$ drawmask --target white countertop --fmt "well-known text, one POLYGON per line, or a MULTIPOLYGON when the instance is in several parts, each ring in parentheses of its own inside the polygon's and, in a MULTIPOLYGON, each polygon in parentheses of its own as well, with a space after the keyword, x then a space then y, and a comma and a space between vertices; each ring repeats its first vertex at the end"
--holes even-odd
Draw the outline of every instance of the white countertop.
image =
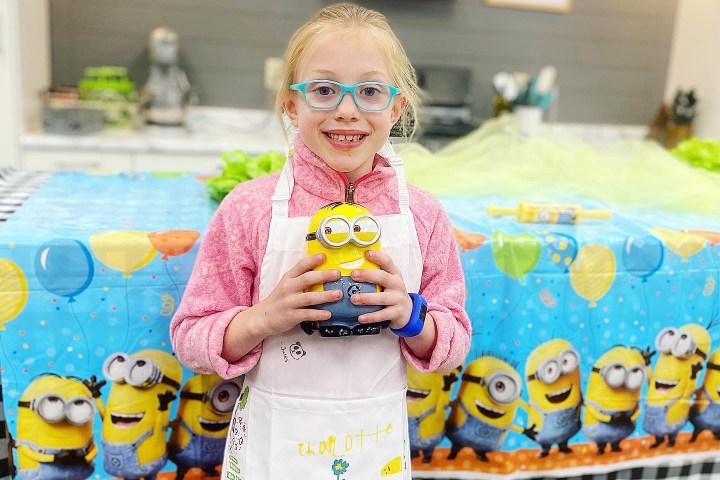
POLYGON ((287 142, 274 111, 261 110, 195 106, 188 109, 185 127, 168 127, 150 126, 135 130, 108 128, 100 132, 84 135, 68 135, 48 134, 43 132, 27 133, 21 136, 21 145, 24 151, 63 150, 124 153, 160 153, 180 155, 216 155, 228 150, 239 149, 250 155, 256 155, 272 150, 282 153, 287 152, 287 142))

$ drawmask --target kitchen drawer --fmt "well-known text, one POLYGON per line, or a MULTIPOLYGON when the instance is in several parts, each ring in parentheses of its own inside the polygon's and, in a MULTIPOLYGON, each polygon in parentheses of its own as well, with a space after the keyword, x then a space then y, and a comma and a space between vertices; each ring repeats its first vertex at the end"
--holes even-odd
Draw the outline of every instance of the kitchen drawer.
POLYGON ((23 168, 32 170, 55 171, 86 171, 90 170, 112 172, 131 172, 133 168, 132 153, 113 153, 72 150, 27 150, 23 151, 23 168))
POLYGON ((224 164, 219 154, 215 155, 199 155, 177 154, 166 153, 160 154, 151 154, 137 153, 134 159, 134 167, 136 172, 179 172, 188 173, 193 172, 200 173, 219 174, 223 168, 224 164))

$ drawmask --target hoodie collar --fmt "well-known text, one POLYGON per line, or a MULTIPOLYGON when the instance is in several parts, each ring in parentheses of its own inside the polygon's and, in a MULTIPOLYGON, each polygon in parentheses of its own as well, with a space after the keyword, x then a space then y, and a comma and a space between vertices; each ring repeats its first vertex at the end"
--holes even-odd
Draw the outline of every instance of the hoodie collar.
MULTIPOLYGON (((306 146, 298 135, 294 143, 292 156, 295 185, 309 192, 330 202, 344 200, 346 188, 349 182, 345 174, 332 169, 325 162, 306 146)), ((396 182, 392 182, 392 188, 389 188, 388 182, 396 176, 395 171, 384 157, 376 154, 373 163, 372 171, 356 181, 354 200, 358 203, 364 203, 385 194, 394 200, 398 198, 396 182)))

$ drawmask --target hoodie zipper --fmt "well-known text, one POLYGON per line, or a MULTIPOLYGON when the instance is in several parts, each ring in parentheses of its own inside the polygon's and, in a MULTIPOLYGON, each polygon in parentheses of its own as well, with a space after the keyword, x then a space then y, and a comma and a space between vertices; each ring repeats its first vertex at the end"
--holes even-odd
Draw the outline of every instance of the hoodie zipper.
POLYGON ((348 183, 345 190, 345 202, 354 203, 354 198, 355 186, 352 182, 348 182, 348 183))
POLYGON ((373 170, 357 179, 355 183, 348 181, 346 176, 342 173, 338 172, 341 176, 343 180, 346 184, 345 193, 345 202, 355 203, 354 200, 354 196, 357 184, 365 179, 370 176, 375 172, 373 170))

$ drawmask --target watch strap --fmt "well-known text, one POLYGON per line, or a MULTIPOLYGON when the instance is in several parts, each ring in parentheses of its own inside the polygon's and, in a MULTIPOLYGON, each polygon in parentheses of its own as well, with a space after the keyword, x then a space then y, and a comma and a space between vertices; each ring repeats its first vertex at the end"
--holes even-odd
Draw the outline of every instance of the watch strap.
POLYGON ((392 332, 401 337, 413 337, 420 334, 424 326, 425 317, 427 312, 427 302, 422 296, 416 293, 409 293, 410 298, 412 299, 413 305, 409 321, 406 325, 399 329, 389 328, 392 332))

